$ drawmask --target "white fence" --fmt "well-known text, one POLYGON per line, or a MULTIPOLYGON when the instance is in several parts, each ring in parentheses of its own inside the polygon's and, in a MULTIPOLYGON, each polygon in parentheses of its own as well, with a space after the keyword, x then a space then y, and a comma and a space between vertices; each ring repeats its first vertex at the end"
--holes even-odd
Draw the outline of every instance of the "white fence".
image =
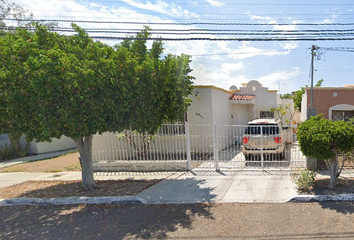
POLYGON ((105 133, 101 135, 94 135, 93 152, 94 169, 97 171, 162 171, 210 169, 257 169, 261 168, 288 169, 303 169, 306 165, 306 159, 302 154, 296 141, 296 126, 288 126, 284 131, 283 142, 284 150, 282 154, 267 153, 267 144, 256 147, 260 154, 253 155, 246 160, 245 156, 242 152, 242 140, 247 126, 225 125, 207 125, 189 124, 164 124, 156 136, 149 136, 145 134, 138 134, 128 131, 121 133, 105 133))

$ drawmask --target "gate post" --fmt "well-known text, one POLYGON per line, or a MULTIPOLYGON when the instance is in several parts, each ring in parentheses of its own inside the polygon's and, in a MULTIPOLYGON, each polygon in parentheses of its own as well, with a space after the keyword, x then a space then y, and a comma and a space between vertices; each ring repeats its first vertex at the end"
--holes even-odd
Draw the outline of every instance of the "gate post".
POLYGON ((185 126, 186 142, 186 146, 187 162, 187 170, 190 171, 191 169, 191 156, 190 139, 189 126, 187 121, 185 121, 185 126))
POLYGON ((218 141, 217 130, 217 126, 215 122, 213 124, 213 142, 214 150, 213 148, 214 154, 215 170, 218 171, 219 169, 219 164, 218 160, 219 162, 218 155, 218 141))

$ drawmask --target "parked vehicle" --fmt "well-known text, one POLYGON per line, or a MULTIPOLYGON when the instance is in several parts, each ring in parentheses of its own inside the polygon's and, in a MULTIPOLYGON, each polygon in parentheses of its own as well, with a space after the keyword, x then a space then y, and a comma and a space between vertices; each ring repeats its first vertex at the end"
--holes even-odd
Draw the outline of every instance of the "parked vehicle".
POLYGON ((255 119, 249 122, 246 127, 244 133, 242 140, 242 144, 241 148, 246 160, 253 158, 262 154, 270 156, 270 155, 274 156, 274 159, 284 159, 284 151, 285 151, 288 138, 287 137, 287 131, 283 129, 280 123, 280 119, 268 118, 263 118, 261 119, 255 119))

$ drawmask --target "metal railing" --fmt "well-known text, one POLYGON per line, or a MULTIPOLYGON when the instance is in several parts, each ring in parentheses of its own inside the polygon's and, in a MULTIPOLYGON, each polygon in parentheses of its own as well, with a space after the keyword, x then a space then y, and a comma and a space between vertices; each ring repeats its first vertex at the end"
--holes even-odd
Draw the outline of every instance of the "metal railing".
POLYGON ((273 168, 282 169, 286 168, 291 169, 299 169, 306 167, 306 157, 302 155, 296 140, 296 126, 287 126, 281 129, 282 136, 276 135, 280 133, 273 130, 264 130, 262 126, 260 131, 256 138, 248 140, 256 143, 252 145, 244 143, 244 138, 247 128, 245 125, 221 125, 189 124, 186 123, 182 124, 164 124, 155 136, 128 131, 117 133, 106 133, 94 136, 93 153, 93 157, 94 163, 101 162, 113 163, 118 162, 145 161, 186 161, 186 170, 196 169, 266 169, 273 168), (274 148, 279 146, 279 152, 274 148), (274 137, 272 133, 277 133, 274 137))

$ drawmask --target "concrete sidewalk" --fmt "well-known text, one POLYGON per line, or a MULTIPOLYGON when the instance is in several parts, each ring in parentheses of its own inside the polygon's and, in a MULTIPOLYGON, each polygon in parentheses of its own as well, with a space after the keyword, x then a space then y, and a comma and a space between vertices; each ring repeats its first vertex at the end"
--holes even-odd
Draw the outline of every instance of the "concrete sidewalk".
MULTIPOLYGON (((292 180, 289 172, 273 171, 274 172, 260 171, 226 171, 222 172, 205 171, 186 172, 107 172, 95 173, 95 180, 117 180, 132 179, 139 180, 160 179, 164 180, 147 189, 135 196, 113 197, 108 200, 105 198, 84 198, 73 200, 73 198, 45 200, 38 199, 0 200, 0 205, 39 204, 51 204, 105 203, 118 204, 116 203, 138 202, 146 204, 165 204, 204 203, 230 203, 234 202, 245 203, 282 203, 293 199, 293 201, 329 201, 334 200, 338 201, 343 200, 350 201, 354 200, 354 194, 348 194, 344 196, 297 196, 297 192, 296 187, 292 180)), ((4 173, 0 174, 0 188, 31 180, 34 181, 43 181, 60 180, 64 181, 81 179, 81 172, 61 172, 59 173, 4 173)), ((354 171, 342 172, 342 177, 354 177, 354 171)), ((321 177, 326 177, 328 173, 324 171, 317 176, 321 177)))
POLYGON ((180 176, 176 179, 167 179, 141 192, 138 196, 146 200, 151 204, 176 203, 194 203, 203 202, 226 203, 236 202, 247 203, 274 203, 285 202, 292 197, 297 195, 296 186, 291 180, 290 174, 280 172, 272 173, 261 171, 246 174, 243 172, 190 172, 180 176))
MULTIPOLYGON (((115 173, 95 173, 95 180, 105 180, 132 179, 139 180, 162 179, 162 181, 137 195, 137 196, 146 200, 148 204, 173 203, 188 203, 211 202, 244 202, 248 203, 257 202, 284 202, 288 199, 296 194, 295 186, 291 179, 289 174, 278 173, 258 172, 251 175, 246 175, 241 172, 158 172, 145 173, 117 172, 115 173)), ((64 181, 81 179, 81 172, 62 172, 58 173, 6 173, 0 174, 0 188, 27 181, 45 181, 60 180, 64 181)))

